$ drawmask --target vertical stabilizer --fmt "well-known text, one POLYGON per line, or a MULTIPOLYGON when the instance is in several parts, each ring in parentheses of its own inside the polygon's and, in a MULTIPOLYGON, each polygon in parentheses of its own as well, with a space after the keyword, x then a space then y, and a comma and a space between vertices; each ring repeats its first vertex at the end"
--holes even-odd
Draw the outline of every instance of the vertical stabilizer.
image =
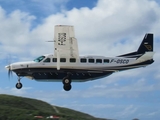
POLYGON ((135 58, 137 58, 144 54, 146 53, 144 52, 153 52, 153 34, 149 33, 148 33, 144 36, 143 40, 140 45, 137 51, 125 54, 117 56, 118 57, 135 58))
POLYGON ((147 34, 146 34, 137 52, 137 53, 142 54, 144 54, 146 52, 153 52, 153 34, 149 33, 147 34))

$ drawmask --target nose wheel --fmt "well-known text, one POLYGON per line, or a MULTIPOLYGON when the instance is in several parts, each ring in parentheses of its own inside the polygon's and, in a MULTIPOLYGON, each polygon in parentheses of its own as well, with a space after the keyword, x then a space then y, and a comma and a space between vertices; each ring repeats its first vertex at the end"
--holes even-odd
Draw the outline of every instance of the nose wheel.
POLYGON ((17 85, 16 83, 16 88, 19 89, 21 89, 23 86, 21 82, 20 83, 21 78, 19 76, 18 81, 17 85))
POLYGON ((17 89, 21 89, 23 85, 21 84, 23 83, 17 83, 16 86, 17 89))

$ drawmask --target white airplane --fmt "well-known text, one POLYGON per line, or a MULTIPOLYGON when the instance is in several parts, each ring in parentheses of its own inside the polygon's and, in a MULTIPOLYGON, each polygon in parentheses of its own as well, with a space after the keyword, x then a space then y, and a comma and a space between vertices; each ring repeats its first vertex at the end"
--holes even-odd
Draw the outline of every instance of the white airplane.
POLYGON ((32 61, 22 62, 18 62, 5 66, 6 69, 8 69, 8 74, 10 77, 11 71, 15 72, 18 77, 18 82, 16 85, 17 90, 22 88, 22 84, 20 81, 22 77, 26 77, 29 78, 33 80, 49 82, 53 82, 55 81, 62 82, 64 90, 69 91, 71 88, 71 82, 83 82, 97 79, 105 77, 110 75, 115 72, 125 70, 142 67, 144 67, 154 62, 153 57, 154 54, 153 49, 153 34, 149 33, 146 34, 140 46, 136 52, 133 52, 115 57, 92 56, 79 56, 77 40, 76 40, 74 32, 74 28, 73 26, 63 25, 56 25, 55 27, 54 38, 54 54, 49 54, 43 55, 39 57, 32 61))

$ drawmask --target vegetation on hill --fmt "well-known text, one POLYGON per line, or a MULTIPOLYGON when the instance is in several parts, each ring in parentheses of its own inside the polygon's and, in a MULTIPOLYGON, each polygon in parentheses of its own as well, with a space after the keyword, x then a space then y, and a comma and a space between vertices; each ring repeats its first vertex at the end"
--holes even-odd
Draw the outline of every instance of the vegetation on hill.
POLYGON ((57 107, 59 106, 54 106, 54 107, 47 103, 42 101, 28 98, 19 97, 8 95, 0 95, 0 120, 36 120, 38 119, 33 116, 43 116, 44 118, 40 120, 46 120, 46 116, 47 117, 52 115, 60 117, 59 118, 59 120, 108 120, 106 119, 96 118, 87 114, 83 113, 73 110, 67 108, 57 107))

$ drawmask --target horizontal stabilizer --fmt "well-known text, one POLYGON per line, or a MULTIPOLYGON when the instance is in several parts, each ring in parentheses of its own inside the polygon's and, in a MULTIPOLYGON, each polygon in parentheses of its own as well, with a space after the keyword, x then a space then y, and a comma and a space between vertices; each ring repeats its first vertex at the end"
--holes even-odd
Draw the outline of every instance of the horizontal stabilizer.
POLYGON ((137 59, 139 61, 144 61, 153 59, 154 52, 146 52, 146 53, 142 55, 142 56, 137 59))

